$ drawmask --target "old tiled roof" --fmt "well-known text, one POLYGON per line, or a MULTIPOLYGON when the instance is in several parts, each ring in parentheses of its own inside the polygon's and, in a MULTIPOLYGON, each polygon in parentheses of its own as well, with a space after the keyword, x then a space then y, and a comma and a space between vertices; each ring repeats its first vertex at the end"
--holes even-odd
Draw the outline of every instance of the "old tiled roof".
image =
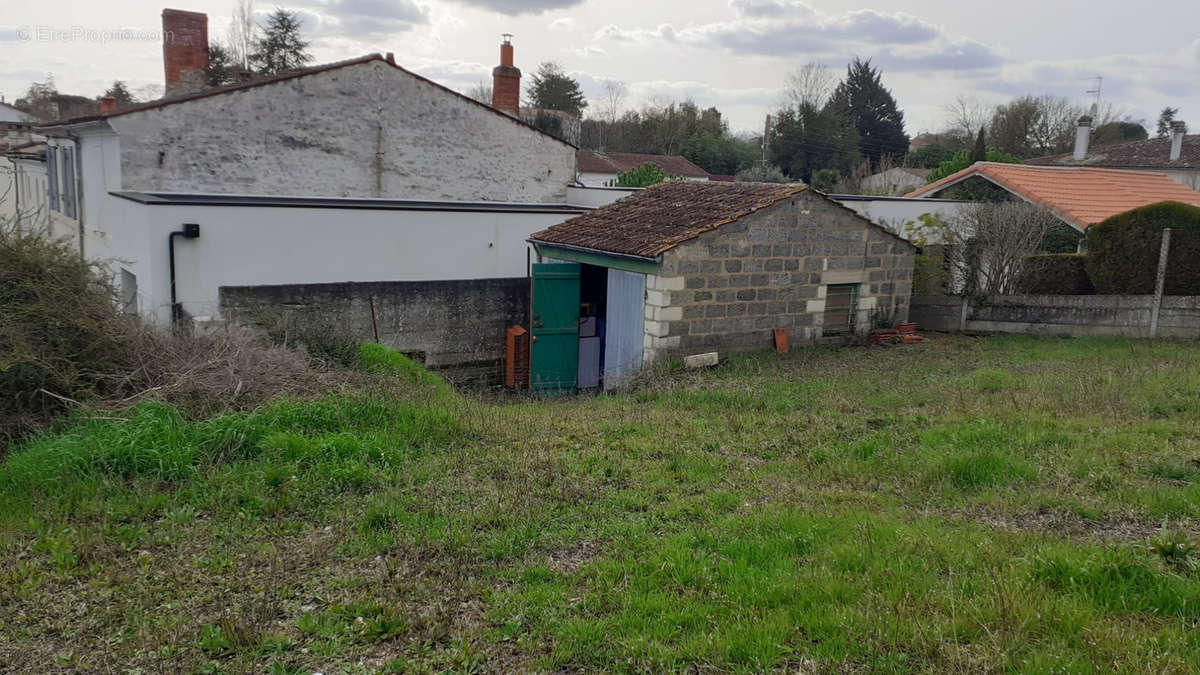
POLYGON ((805 191, 805 184, 789 184, 667 181, 643 190, 609 205, 536 233, 531 238, 536 241, 648 258, 655 257, 687 240, 805 191))
POLYGON ((1200 194, 1160 173, 1083 167, 1050 167, 1000 163, 978 162, 970 167, 909 193, 907 197, 933 196, 940 191, 972 176, 981 176, 1023 198, 1048 208, 1065 221, 1082 230, 1111 216, 1142 206, 1163 201, 1177 201, 1200 206, 1200 194))
POLYGON ((1174 161, 1170 160, 1171 139, 1166 137, 1091 148, 1083 160, 1076 161, 1072 154, 1067 154, 1030 159, 1027 163, 1033 165, 1064 166, 1088 166, 1110 168, 1200 169, 1200 135, 1189 135, 1184 137, 1180 158, 1174 161))
POLYGON ((590 151, 580 151, 578 155, 578 168, 580 172, 607 174, 617 174, 625 172, 647 163, 652 163, 664 170, 668 175, 690 177, 709 177, 708 173, 681 155, 661 155, 630 153, 605 153, 590 151))

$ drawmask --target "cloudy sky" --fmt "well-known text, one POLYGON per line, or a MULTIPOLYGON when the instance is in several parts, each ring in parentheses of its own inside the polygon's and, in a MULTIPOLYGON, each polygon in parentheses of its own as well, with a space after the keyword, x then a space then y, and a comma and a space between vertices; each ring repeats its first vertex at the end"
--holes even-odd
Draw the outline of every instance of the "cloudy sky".
MULTIPOLYGON (((719 106, 735 130, 759 129, 764 115, 781 99, 779 90, 788 72, 809 61, 821 61, 841 70, 851 56, 869 57, 884 70, 884 79, 906 112, 910 134, 941 127, 944 105, 963 93, 991 103, 1025 93, 1053 93, 1086 103, 1097 75, 1103 76, 1103 97, 1118 109, 1151 123, 1164 105, 1180 107, 1181 117, 1200 130, 1200 3, 1172 1, 1142 13, 1125 0, 1009 0, 984 3, 973 0, 876 0, 869 5, 833 0, 280 0, 276 3, 259 1, 260 14, 278 5, 300 11, 318 63, 376 52, 395 52, 398 63, 460 91, 491 78, 501 32, 513 33, 518 67, 529 73, 542 61, 553 59, 579 79, 590 97, 598 97, 607 79, 623 82, 631 93, 625 105, 689 97, 699 104, 719 106)), ((161 83, 160 13, 164 0, 0 2, 0 94, 15 100, 32 82, 52 73, 61 91, 95 96, 114 79, 126 80, 134 88, 161 83)), ((208 13, 211 38, 225 38, 234 0, 170 0, 171 7, 208 13)))

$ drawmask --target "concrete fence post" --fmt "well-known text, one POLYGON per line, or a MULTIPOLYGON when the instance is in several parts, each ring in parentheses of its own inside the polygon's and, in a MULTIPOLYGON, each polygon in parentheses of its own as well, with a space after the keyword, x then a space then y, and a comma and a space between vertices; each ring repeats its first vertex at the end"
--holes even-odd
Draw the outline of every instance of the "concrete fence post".
POLYGON ((968 297, 964 295, 965 296, 960 296, 961 306, 960 304, 959 332, 964 332, 966 329, 968 319, 969 309, 970 309, 968 297))
POLYGON ((1149 331, 1151 339, 1157 337, 1159 325, 1159 319, 1164 289, 1171 235, 1171 228, 1165 228, 1162 232, 1162 236, 1154 297, 1152 302, 1149 331))

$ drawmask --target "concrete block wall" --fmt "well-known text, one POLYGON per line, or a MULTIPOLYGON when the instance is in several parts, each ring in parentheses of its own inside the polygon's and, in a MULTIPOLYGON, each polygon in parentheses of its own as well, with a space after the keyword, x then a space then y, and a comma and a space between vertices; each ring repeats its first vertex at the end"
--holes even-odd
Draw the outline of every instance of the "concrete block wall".
POLYGON ((665 352, 737 351, 771 348, 774 328, 787 328, 793 344, 822 339, 826 289, 829 284, 859 284, 857 330, 866 331, 876 308, 892 308, 897 321, 907 318, 915 247, 819 195, 804 193, 704 234, 665 253, 658 274, 647 278, 645 360, 650 362, 665 352))
MULTIPOLYGON (((1154 295, 1015 295, 1011 296, 990 296, 975 300, 960 296, 922 296, 913 298, 912 317, 923 329, 953 332, 958 330, 1042 335, 1149 337, 1154 295)), ((1200 296, 1167 296, 1162 299, 1159 317, 1158 337, 1192 339, 1200 337, 1200 296)))
POLYGON ((277 312, 288 315, 289 326, 308 324, 360 341, 374 340, 371 299, 381 343, 406 354, 457 382, 498 383, 502 379, 506 329, 516 324, 527 325, 529 293, 527 278, 508 279, 306 284, 224 287, 220 290, 222 315, 248 323, 278 320, 277 312))

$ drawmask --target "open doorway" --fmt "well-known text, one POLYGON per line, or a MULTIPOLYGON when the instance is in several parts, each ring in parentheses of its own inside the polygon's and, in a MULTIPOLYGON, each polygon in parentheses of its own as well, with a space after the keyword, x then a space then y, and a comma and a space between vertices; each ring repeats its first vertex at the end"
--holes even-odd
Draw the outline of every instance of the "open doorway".
POLYGON ((582 390, 601 388, 604 360, 607 307, 608 268, 587 264, 581 264, 580 275, 579 361, 577 387, 582 390))

